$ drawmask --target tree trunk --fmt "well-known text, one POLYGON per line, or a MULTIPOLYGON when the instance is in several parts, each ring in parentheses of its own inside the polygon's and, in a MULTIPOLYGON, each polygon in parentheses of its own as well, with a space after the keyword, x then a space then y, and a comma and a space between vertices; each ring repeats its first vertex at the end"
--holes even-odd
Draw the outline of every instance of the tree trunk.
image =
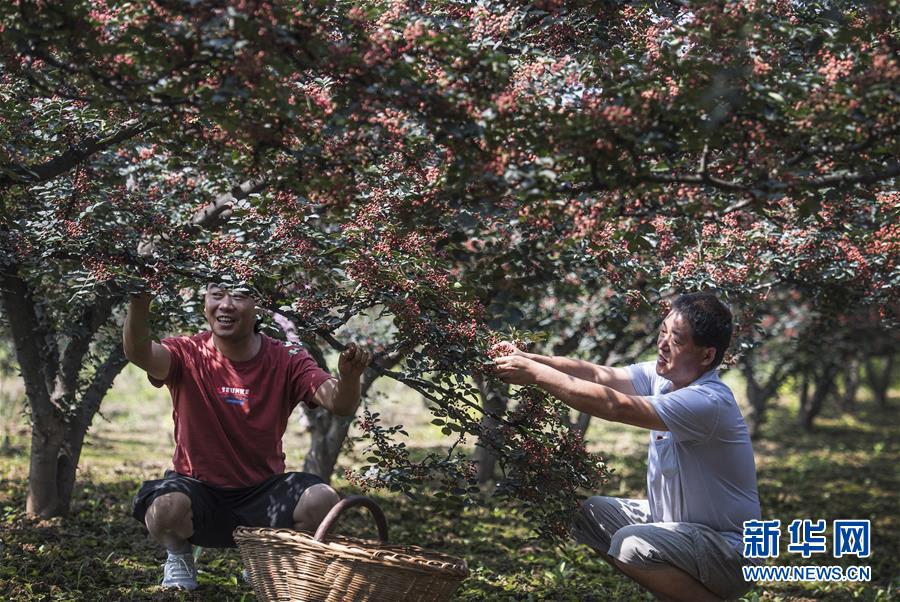
MULTIPOLYGON (((494 431, 500 424, 488 414, 501 415, 506 411, 508 403, 508 394, 505 386, 498 384, 494 381, 489 381, 477 375, 474 380, 478 389, 486 415, 481 420, 482 431, 494 431)), ((482 442, 482 438, 480 436, 471 459, 476 463, 477 471, 476 477, 479 484, 487 483, 493 479, 496 465, 497 458, 493 450, 482 442)))
POLYGON ((44 518, 67 515, 70 506, 78 462, 86 432, 114 378, 127 363, 119 342, 97 370, 87 388, 81 392, 79 375, 97 331, 108 321, 116 301, 113 297, 99 300, 71 321, 78 326, 71 334, 55 332, 47 323, 28 283, 18 275, 17 266, 8 263, 0 274, 0 300, 7 315, 17 358, 25 384, 26 396, 32 422, 32 440, 26 510, 28 514, 44 518))
POLYGON ((71 423, 66 430, 58 461, 57 477, 59 501, 63 516, 69 513, 76 481, 77 471, 87 429, 75 423, 71 423))
MULTIPOLYGON (((333 415, 321 408, 306 412, 311 436, 310 447, 304 461, 304 471, 317 475, 325 481, 330 482, 339 456, 350 427, 355 420, 355 416, 346 417, 333 415)), ((361 381, 361 397, 365 397, 379 375, 374 370, 366 370, 361 381)), ((383 368, 389 370, 395 366, 400 360, 400 355, 392 355, 374 360, 383 368)))
POLYGON ((740 369, 746 381, 746 394, 750 408, 745 418, 751 438, 758 437, 767 415, 768 401, 775 396, 786 378, 788 371, 783 363, 773 367, 772 371, 764 381, 761 380, 754 354, 749 350, 740 360, 740 369))
MULTIPOLYGON (((101 296, 67 320, 72 327, 54 328, 42 304, 37 301, 31 284, 21 276, 19 267, 4 248, 0 248, 0 305, 6 316, 25 387, 32 423, 32 438, 26 512, 42 518, 67 515, 71 503, 78 463, 86 433, 116 375, 128 364, 119 342, 88 383, 83 382, 79 376, 102 327, 110 322, 114 307, 124 299, 124 293, 101 296)), ((134 120, 116 134, 105 139, 91 139, 50 161, 31 168, 26 175, 34 181, 44 181, 64 172, 96 152, 141 133, 152 127, 134 120)), ((262 181, 247 182, 220 196, 193 217, 192 222, 206 228, 215 227, 229 209, 231 202, 261 189, 262 181)), ((8 231, 0 224, 0 243, 8 239, 8 231)))
MULTIPOLYGON (((311 437, 310 446, 304 459, 303 471, 316 475, 330 483, 342 447, 355 416, 346 417, 336 416, 321 408, 309 409, 304 403, 303 410, 311 437)), ((276 313, 273 317, 275 321, 283 331, 288 341, 295 344, 302 342, 292 322, 286 317, 276 313)), ((303 343, 320 368, 329 370, 324 355, 314 339, 303 339, 303 343)), ((366 370, 361 381, 361 396, 365 396, 378 377, 377 373, 372 370, 366 370)), ((375 359, 384 369, 392 369, 402 358, 398 353, 375 359)))
POLYGON ((803 389, 801 393, 799 414, 801 425, 806 432, 812 431, 814 418, 821 412, 824 401, 834 388, 838 367, 834 364, 829 364, 819 369, 815 370, 810 374, 804 375, 803 389), (809 393, 810 378, 814 380, 812 394, 809 393))
POLYGON ((810 391, 812 377, 808 371, 803 373, 799 397, 799 408, 798 415, 800 419, 800 423, 804 430, 810 431, 812 426, 812 418, 810 415, 811 400, 810 391))
POLYGON ((858 360, 849 360, 843 371, 843 389, 839 397, 839 402, 842 409, 847 412, 851 412, 855 409, 857 393, 860 383, 860 376, 861 368, 858 360))
POLYGON ((79 400, 77 414, 68 422, 60 458, 58 473, 59 492, 61 507, 68 513, 76 480, 76 473, 86 434, 99 410, 103 399, 117 376, 128 364, 121 341, 117 341, 104 362, 98 368, 89 386, 79 400))
POLYGON ((763 389, 756 380, 753 367, 742 361, 741 366, 741 370, 745 377, 746 385, 745 391, 749 406, 749 410, 745 418, 751 438, 757 437, 766 418, 767 400, 763 394, 763 389))
POLYGON ((889 355, 884 358, 884 369, 879 373, 876 363, 878 358, 868 358, 865 363, 867 381, 878 406, 886 409, 888 393, 890 387, 895 359, 895 355, 889 355))
MULTIPOLYGON (((119 342, 96 372, 89 387, 75 402, 76 411, 65 417, 57 411, 33 423, 28 492, 26 510, 29 514, 43 518, 67 515, 70 509, 80 455, 83 449, 84 439, 103 398, 111 386, 115 378, 128 362, 119 342)), ((64 400, 60 398, 51 401, 52 406, 61 406, 64 400)))
POLYGON ((573 426, 573 430, 583 435, 585 434, 589 426, 592 416, 585 412, 580 412, 573 426))
POLYGON ((55 379, 55 369, 58 365, 54 339, 49 336, 41 321, 28 285, 20 278, 15 265, 8 265, 0 276, 0 289, 4 312, 8 317, 8 323, 25 387, 32 423, 32 440, 26 510, 28 514, 45 518, 57 515, 62 512, 59 502, 57 478, 58 470, 58 457, 64 434, 64 423, 52 401, 51 394, 55 379))
POLYGON ((808 370, 804 370, 801 376, 798 393, 799 405, 801 409, 806 407, 809 403, 810 374, 808 370))
POLYGON ((43 519, 66 514, 67 508, 62 507, 59 491, 60 452, 63 444, 65 425, 60 421, 55 420, 50 424, 33 425, 28 488, 26 503, 26 513, 43 519))
POLYGON ((76 478, 77 467, 87 429, 75 416, 66 418, 57 412, 49 420, 45 418, 33 424, 26 512, 30 515, 45 518, 68 515, 76 478))
MULTIPOLYGON (((330 484, 339 453, 350 427, 355 416, 345 417, 333 415, 323 408, 310 409, 304 404, 303 409, 307 422, 307 427, 311 437, 310 446, 304 459, 304 471, 318 476, 330 484)), ((304 340, 304 344, 322 370, 328 370, 324 355, 314 340, 304 340)), ((297 343, 299 339, 294 332, 293 324, 283 316, 281 320, 277 320, 287 335, 288 340, 297 343)))
POLYGON ((310 446, 304 461, 304 472, 315 474, 325 481, 330 482, 342 446, 355 416, 346 417, 333 415, 323 408, 317 408, 306 413, 309 420, 309 430, 311 437, 310 446))

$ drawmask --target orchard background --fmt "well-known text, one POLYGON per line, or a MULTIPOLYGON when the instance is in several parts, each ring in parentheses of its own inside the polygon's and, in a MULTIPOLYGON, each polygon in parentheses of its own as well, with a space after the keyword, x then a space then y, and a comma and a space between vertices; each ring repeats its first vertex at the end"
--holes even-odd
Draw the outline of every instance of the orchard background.
MULTIPOLYGON (((476 568, 460 597, 611 599, 640 595, 564 538, 569 512, 585 492, 609 491, 640 495, 640 446, 626 430, 598 424, 527 388, 506 389, 485 368, 491 343, 508 337, 537 350, 611 363, 633 362, 652 351, 657 325, 677 292, 715 289, 734 309, 738 331, 726 364, 757 442, 764 516, 775 518, 872 518, 875 579, 870 585, 762 586, 753 595, 888 599, 897 587, 896 365, 900 243, 898 2, 391 2, 16 0, 0 4, 0 300, 4 434, 0 590, 12 598, 156 597, 152 549, 125 515, 132 489, 167 461, 168 407, 125 368, 120 336, 125 301, 134 291, 154 291, 157 334, 202 328, 202 286, 209 281, 251 285, 266 312, 266 332, 307 348, 325 367, 348 340, 363 342, 378 351, 358 421, 309 412, 293 466, 381 496, 406 540, 461 554, 476 568)), ((223 575, 236 571, 234 555, 213 553, 208 596, 241 598, 250 590, 223 575)))

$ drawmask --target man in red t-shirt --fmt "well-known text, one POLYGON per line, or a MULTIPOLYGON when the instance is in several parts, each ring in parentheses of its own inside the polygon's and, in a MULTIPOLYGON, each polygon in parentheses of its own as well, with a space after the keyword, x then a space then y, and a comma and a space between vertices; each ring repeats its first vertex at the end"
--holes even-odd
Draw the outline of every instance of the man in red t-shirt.
POLYGON ((149 326, 150 294, 132 297, 123 329, 124 350, 129 360, 146 371, 153 386, 168 386, 172 398, 176 448, 172 468, 160 479, 145 482, 134 499, 133 514, 168 551, 162 586, 189 589, 197 587, 191 544, 209 547, 233 547, 232 531, 238 526, 283 527, 314 530, 340 496, 316 475, 296 472, 286 473, 281 441, 291 412, 301 401, 311 407, 322 406, 336 415, 353 416, 360 400, 360 379, 370 360, 369 352, 350 344, 339 357, 337 380, 320 368, 306 352, 290 353, 282 343, 256 331, 257 316, 254 298, 248 291, 209 284, 205 297, 205 315, 211 330, 196 335, 167 338, 156 344, 151 338, 149 326))

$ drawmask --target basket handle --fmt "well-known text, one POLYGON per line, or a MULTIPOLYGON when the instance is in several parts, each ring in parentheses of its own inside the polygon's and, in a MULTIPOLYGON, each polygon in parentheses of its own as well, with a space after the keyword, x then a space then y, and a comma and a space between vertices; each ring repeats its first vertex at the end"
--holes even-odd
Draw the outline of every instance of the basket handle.
POLYGON ((380 541, 383 545, 388 543, 388 531, 387 522, 384 513, 375 501, 369 497, 358 495, 352 495, 340 501, 330 510, 317 529, 315 533, 314 538, 317 542, 324 543, 325 538, 333 527, 340 515, 345 511, 353 507, 362 506, 366 507, 370 512, 375 521, 379 536, 380 541))

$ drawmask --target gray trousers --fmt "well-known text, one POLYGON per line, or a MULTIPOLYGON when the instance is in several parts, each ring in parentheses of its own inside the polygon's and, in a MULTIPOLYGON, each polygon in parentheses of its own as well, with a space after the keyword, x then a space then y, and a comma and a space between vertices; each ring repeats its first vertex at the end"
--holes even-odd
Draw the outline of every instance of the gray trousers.
POLYGON ((741 567, 745 560, 733 544, 708 526, 696 523, 650 523, 649 503, 644 500, 594 496, 584 502, 573 523, 573 535, 576 540, 627 565, 645 569, 662 568, 667 565, 675 567, 690 575, 719 597, 726 599, 736 598, 747 592, 754 584, 744 581, 741 567))

